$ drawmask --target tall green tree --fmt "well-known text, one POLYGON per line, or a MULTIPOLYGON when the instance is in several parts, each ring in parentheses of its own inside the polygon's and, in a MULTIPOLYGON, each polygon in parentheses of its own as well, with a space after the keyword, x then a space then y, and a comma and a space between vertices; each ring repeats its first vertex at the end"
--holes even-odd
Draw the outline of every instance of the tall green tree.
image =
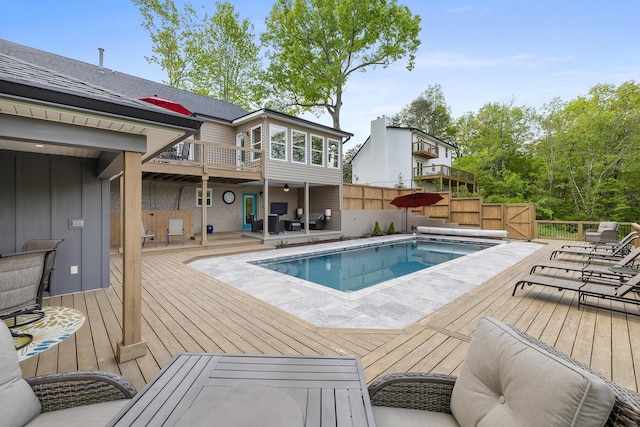
POLYGON ((640 94, 640 86, 634 82, 628 82, 616 87, 612 85, 597 85, 589 91, 588 95, 579 97, 569 103, 549 106, 541 127, 544 131, 536 144, 536 154, 545 166, 546 176, 542 181, 547 189, 548 196, 556 200, 569 201, 565 205, 564 219, 589 220, 607 219, 620 221, 637 219, 632 216, 638 212, 637 196, 640 187, 632 180, 640 175, 640 94))
POLYGON ((210 17, 205 13, 199 13, 187 2, 180 13, 172 0, 132 0, 138 7, 144 19, 143 26, 149 33, 153 44, 153 56, 146 58, 150 62, 157 63, 167 72, 169 79, 166 83, 172 86, 233 103, 248 108, 261 105, 263 89, 261 85, 261 59, 258 46, 254 41, 253 26, 248 19, 241 20, 233 5, 226 1, 216 1, 216 12, 210 17))
POLYGON ((427 86, 427 89, 397 114, 391 118, 391 124, 395 126, 413 127, 424 131, 436 137, 449 142, 455 134, 455 128, 451 114, 450 107, 447 105, 444 94, 440 85, 427 86))
POLYGON ((342 167, 343 165, 343 183, 352 183, 352 166, 351 162, 354 156, 355 156, 362 146, 362 144, 357 144, 357 145, 349 149, 344 153, 343 158, 342 167))
POLYGON ((412 70, 414 63, 414 55, 419 45, 420 17, 411 13, 408 7, 400 5, 394 0, 277 0, 266 20, 266 30, 261 37, 270 61, 267 74, 274 103, 288 107, 290 112, 311 111, 318 115, 325 109, 333 119, 333 128, 340 129, 340 116, 345 85, 352 74, 380 66, 385 67, 404 58, 408 60, 407 69, 412 70))
POLYGON ((532 160, 528 150, 528 145, 533 139, 535 128, 535 112, 532 108, 515 106, 511 100, 507 102, 485 104, 477 113, 469 113, 459 119, 457 125, 458 130, 456 139, 458 147, 458 158, 454 160, 454 166, 476 174, 481 194, 489 202, 520 202, 530 200, 535 191, 531 182, 532 160))

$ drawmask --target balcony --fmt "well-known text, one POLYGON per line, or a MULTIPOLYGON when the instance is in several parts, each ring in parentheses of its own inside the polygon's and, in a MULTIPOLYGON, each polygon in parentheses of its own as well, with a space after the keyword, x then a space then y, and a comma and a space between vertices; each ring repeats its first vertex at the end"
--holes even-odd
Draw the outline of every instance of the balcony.
POLYGON ((424 141, 416 141, 412 143, 412 155, 418 156, 430 159, 434 159, 439 157, 439 153, 438 146, 424 141))
POLYGON ((475 175, 446 165, 424 165, 424 166, 413 167, 413 177, 414 181, 426 181, 435 183, 439 183, 439 190, 444 191, 446 186, 452 189, 465 185, 470 192, 477 192, 477 184, 475 175))
POLYGON ((203 176, 208 176, 209 181, 218 182, 239 183, 263 179, 263 150, 213 142, 188 140, 180 143, 163 152, 143 165, 143 177, 146 178, 174 180, 181 176, 181 181, 194 182, 201 182, 203 176))

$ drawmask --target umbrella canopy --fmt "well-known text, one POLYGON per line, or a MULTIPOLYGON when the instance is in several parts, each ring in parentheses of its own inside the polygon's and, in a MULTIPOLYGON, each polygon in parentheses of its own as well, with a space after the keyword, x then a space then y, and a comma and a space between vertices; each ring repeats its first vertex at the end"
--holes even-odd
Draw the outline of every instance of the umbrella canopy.
POLYGON ((189 116, 193 113, 182 105, 176 102, 169 100, 164 99, 156 96, 151 96, 153 97, 139 98, 139 100, 156 105, 163 108, 185 115, 189 116))
POLYGON ((444 199, 441 195, 436 193, 422 192, 416 192, 396 197, 390 203, 401 208, 411 208, 431 205, 436 203, 444 199))
POLYGON ((407 229, 407 224, 408 208, 412 208, 432 205, 444 199, 441 195, 436 193, 422 192, 415 192, 412 193, 396 197, 390 203, 401 208, 405 208, 405 232, 407 229))

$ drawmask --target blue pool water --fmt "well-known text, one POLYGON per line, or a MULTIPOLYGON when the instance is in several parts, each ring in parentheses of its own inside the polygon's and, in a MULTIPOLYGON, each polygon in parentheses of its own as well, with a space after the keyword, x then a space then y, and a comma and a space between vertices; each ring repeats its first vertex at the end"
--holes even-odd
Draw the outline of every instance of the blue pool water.
POLYGON ((328 252, 324 252, 277 260, 260 261, 255 264, 272 270, 344 292, 353 292, 439 264, 487 248, 487 245, 443 242, 416 239, 409 241, 399 242, 328 252))

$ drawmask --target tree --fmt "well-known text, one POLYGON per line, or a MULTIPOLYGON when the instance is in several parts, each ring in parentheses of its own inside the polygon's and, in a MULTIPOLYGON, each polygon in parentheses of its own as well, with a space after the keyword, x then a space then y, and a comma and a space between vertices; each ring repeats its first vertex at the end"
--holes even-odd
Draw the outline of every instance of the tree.
POLYGON ((550 198, 571 202, 565 204, 564 219, 589 220, 605 219, 622 221, 635 220, 634 213, 638 211, 638 192, 637 178, 640 174, 637 155, 640 150, 640 84, 628 82, 617 87, 610 85, 598 85, 591 89, 587 96, 582 96, 568 103, 546 107, 549 112, 542 122, 542 127, 545 131, 536 144, 536 154, 546 166, 547 178, 544 182, 550 198))
POLYGON ((144 17, 143 27, 150 33, 154 55, 146 58, 150 62, 158 63, 167 72, 169 79, 166 83, 172 86, 240 105, 245 108, 260 105, 262 89, 261 84, 261 61, 258 46, 254 43, 253 26, 247 18, 241 21, 232 4, 228 2, 216 2, 216 11, 211 18, 205 13, 199 15, 189 3, 185 4, 182 13, 178 12, 173 0, 133 0, 144 17))
POLYGON ((291 108, 291 112, 310 111, 318 114, 325 109, 333 119, 333 127, 340 130, 340 116, 344 88, 349 78, 353 73, 380 66, 384 67, 403 58, 408 58, 407 69, 412 70, 414 62, 414 55, 419 45, 420 17, 412 14, 406 6, 398 5, 395 0, 277 0, 266 20, 266 31, 261 37, 270 63, 266 78, 275 97, 272 102, 291 108))
POLYGON ((475 174, 482 194, 489 202, 518 202, 529 201, 537 193, 531 179, 534 172, 532 158, 527 147, 535 135, 535 111, 527 107, 515 107, 512 101, 508 103, 490 103, 483 106, 476 114, 469 113, 458 120, 457 144, 459 157, 454 161, 454 166, 475 174))
POLYGON ((395 126, 400 126, 417 128, 445 141, 449 141, 455 134, 455 128, 451 116, 450 108, 446 103, 440 84, 427 87, 425 91, 397 114, 391 118, 391 124, 395 126))
POLYGON ((351 162, 354 156, 355 156, 362 146, 362 144, 358 144, 352 148, 348 150, 344 153, 342 165, 343 165, 343 183, 352 183, 352 167, 351 162))

